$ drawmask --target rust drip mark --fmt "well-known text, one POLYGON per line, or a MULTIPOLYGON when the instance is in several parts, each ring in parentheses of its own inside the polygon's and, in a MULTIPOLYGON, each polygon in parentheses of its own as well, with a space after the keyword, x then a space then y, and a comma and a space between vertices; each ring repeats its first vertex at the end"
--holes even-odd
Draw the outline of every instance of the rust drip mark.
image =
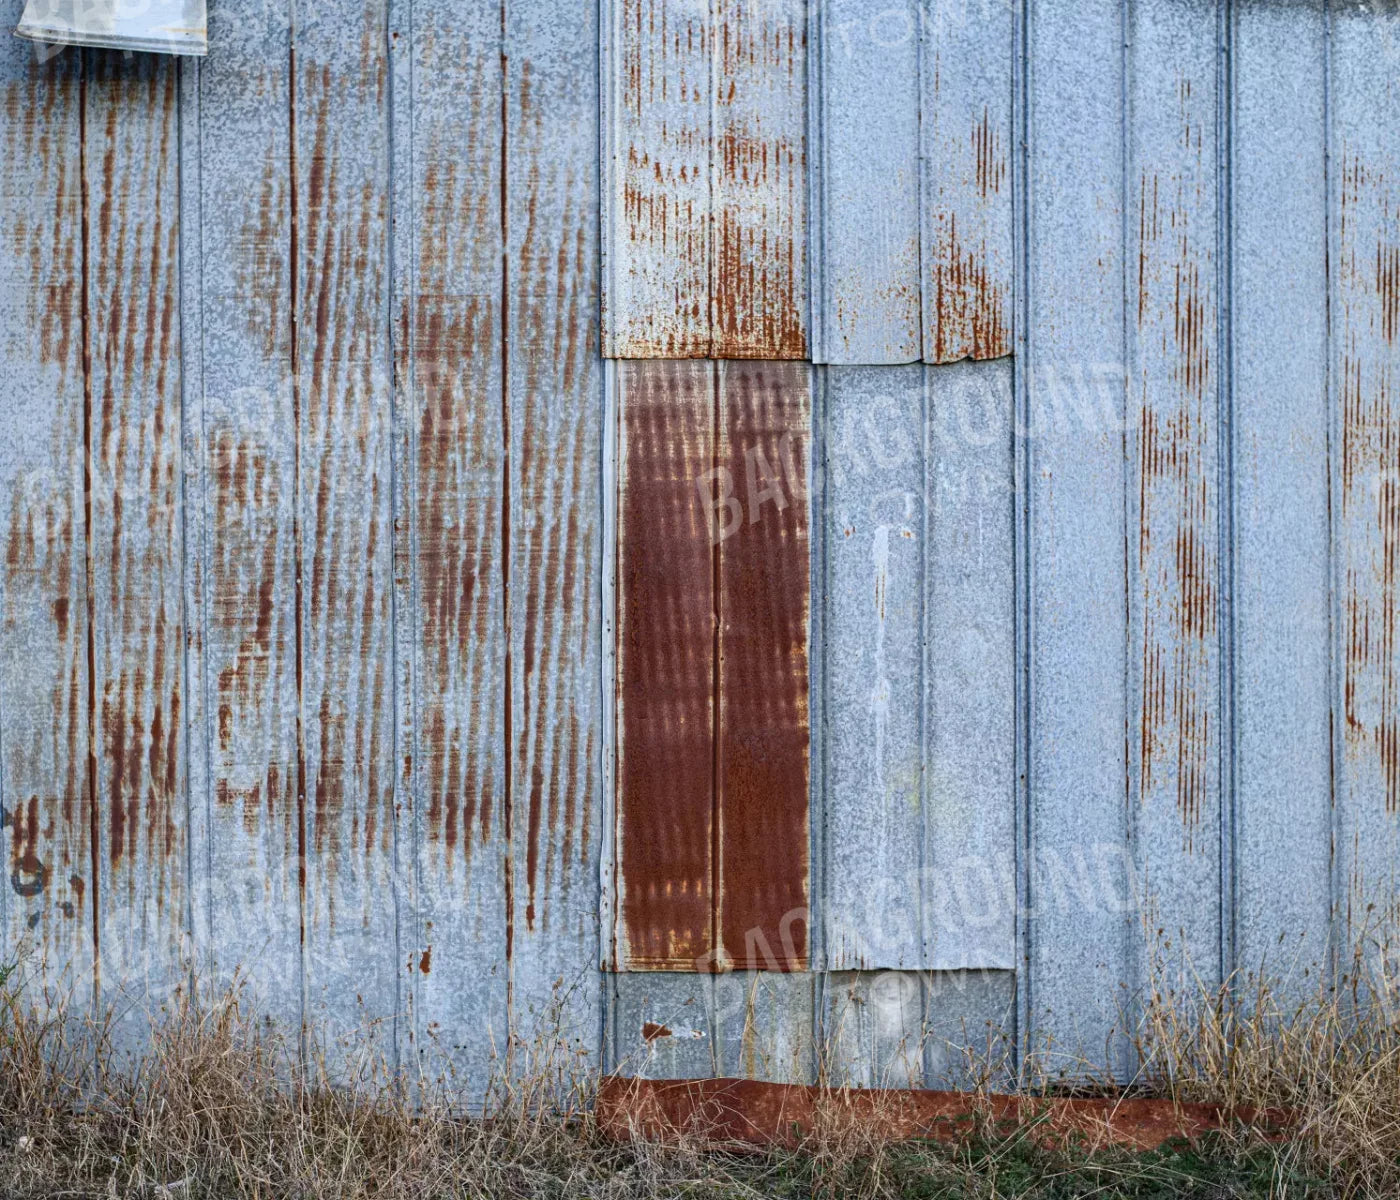
POLYGON ((22 272, 30 284, 22 289, 28 325, 8 329, 13 353, 18 359, 30 354, 28 337, 36 337, 40 363, 59 367, 58 387, 61 394, 77 365, 73 330, 80 316, 80 152, 61 137, 78 91, 56 63, 23 79, 7 83, 3 90, 4 128, 3 161, 26 167, 25 189, 48 202, 48 213, 23 205, 11 206, 6 234, 11 270, 22 272), (22 329, 26 341, 15 340, 22 329))
POLYGON ((242 251, 237 260, 234 279, 237 297, 246 316, 248 328, 266 357, 280 357, 288 353, 287 340, 290 324, 285 318, 283 308, 290 300, 288 279, 289 271, 284 216, 289 200, 289 181, 275 157, 269 153, 257 193, 256 215, 247 217, 240 231, 239 242, 242 251))
POLYGON ((1344 567, 1344 676, 1345 740, 1348 759, 1370 775, 1390 814, 1400 813, 1400 681, 1397 677, 1397 608, 1400 602, 1400 441, 1395 344, 1400 301, 1400 210, 1387 169, 1368 164, 1344 148, 1341 160, 1338 282, 1342 353, 1341 406, 1341 550, 1344 567))
POLYGON ((431 973, 432 946, 428 945, 423 951, 419 959, 418 966, 420 973, 426 975, 431 973))
MULTIPOLYGON (((1188 199, 1194 176, 1163 181, 1145 171, 1140 178, 1137 318, 1140 350, 1139 527, 1136 549, 1141 630, 1140 758, 1142 803, 1147 804, 1163 788, 1173 792, 1188 852, 1192 851, 1213 787, 1217 679, 1218 561, 1215 402, 1211 347, 1215 333, 1215 303, 1211 288, 1214 232, 1203 223, 1199 231, 1188 199)), ((1201 140, 1187 132, 1187 145, 1199 157, 1201 140)))
POLYGON ((1007 180, 1008 170, 1004 134, 986 106, 972 126, 969 163, 962 135, 948 151, 965 163, 968 177, 961 184, 940 182, 933 206, 928 283, 933 294, 924 301, 931 312, 931 345, 925 353, 930 362, 946 363, 968 358, 979 361, 1011 354, 1008 248, 997 243, 1001 226, 995 218, 1007 180))
MULTIPOLYGON (((316 713, 315 775, 307 791, 309 846, 332 883, 325 891, 325 919, 334 927, 341 890, 333 882, 348 855, 379 859, 391 853, 393 827, 387 634, 389 622, 385 491, 379 468, 385 433, 380 376, 387 199, 373 164, 343 147, 342 135, 359 127, 337 115, 342 108, 359 113, 377 103, 376 70, 336 76, 326 64, 306 64, 298 81, 298 118, 310 118, 311 155, 305 174, 304 205, 299 201, 297 325, 299 353, 296 369, 304 402, 298 431, 301 507, 307 511, 304 591, 306 652, 315 667, 303 702, 316 713)), ((376 41, 373 53, 382 56, 385 48, 376 41)), ((362 903, 373 903, 367 888, 362 903)))
MULTIPOLYGON (((6 730, 3 785, 11 807, 0 810, 0 825, 7 830, 6 885, 20 902, 12 907, 33 933, 37 962, 59 969, 66 961, 82 972, 89 951, 59 922, 82 915, 87 880, 98 864, 94 776, 90 770, 91 724, 89 609, 85 531, 88 514, 87 403, 90 355, 84 304, 87 295, 84 88, 70 58, 29 66, 23 78, 3 86, 3 150, 8 171, 24 184, 6 207, 10 220, 4 232, 10 290, 20 304, 7 330, 16 362, 36 361, 41 370, 26 380, 48 399, 49 428, 30 445, 9 482, 8 523, 1 534, 5 630, 11 643, 27 647, 25 678, 12 681, 10 701, 31 712, 24 729, 6 730)), ((99 932, 93 917, 89 937, 99 932)))
POLYGON ((289 642, 285 609, 279 598, 288 594, 286 548, 283 541, 281 483, 270 449, 254 438, 242 438, 230 429, 211 430, 208 452, 214 556, 210 574, 211 625, 237 642, 214 683, 215 745, 223 764, 215 785, 216 802, 240 809, 243 827, 250 837, 258 835, 263 819, 281 824, 284 838, 291 845, 296 798, 286 790, 295 781, 294 765, 278 760, 248 771, 240 767, 240 748, 265 742, 267 728, 280 728, 283 672, 289 642))
POLYGON ((621 211, 612 218, 622 243, 618 250, 624 296, 615 298, 610 311, 615 341, 632 357, 702 357, 710 352, 710 54, 707 14, 652 0, 621 0, 619 69, 623 79, 623 111, 618 122, 623 145, 620 157, 621 211))
POLYGON ((801 359, 807 357, 806 306, 806 147, 804 82, 800 66, 805 55, 805 29, 779 9, 725 2, 716 20, 714 129, 709 154, 714 182, 710 279, 710 358, 801 359))
POLYGON ((568 681, 572 672, 584 670, 576 651, 590 637, 592 589, 586 586, 592 525, 581 526, 590 509, 577 498, 587 479, 595 372, 590 368, 597 338, 590 319, 593 277, 588 169, 540 152, 547 145, 546 110, 534 101, 533 65, 521 62, 513 144, 521 149, 514 179, 523 180, 523 194, 512 202, 519 230, 508 365, 524 415, 518 423, 516 458, 523 512, 515 537, 517 561, 529 568, 516 575, 521 620, 515 627, 522 646, 519 738, 511 750, 511 772, 529 798, 526 805, 525 918, 527 931, 548 929, 556 872, 562 900, 574 875, 567 866, 588 829, 578 830, 581 812, 586 823, 591 797, 581 794, 580 757, 585 751, 568 681))
POLYGON ((153 61, 130 73, 103 60, 94 78, 106 116, 100 139, 103 173, 93 181, 99 236, 93 244, 90 295, 93 396, 91 446, 95 521, 88 529, 94 612, 102 614, 94 659, 94 755, 101 765, 110 871, 103 906, 133 912, 148 906, 158 921, 179 921, 184 880, 180 732, 182 721, 179 520, 180 458, 175 331, 177 298, 178 222, 174 152, 177 75, 172 65, 153 61))
POLYGON ((711 363, 641 362, 624 364, 620 372, 622 469, 619 483, 617 660, 618 664, 617 802, 621 875, 619 907, 626 934, 626 969, 692 970, 712 960, 713 653, 713 556, 706 516, 707 496, 714 495, 711 363))
POLYGON ((477 52, 472 63, 461 145, 436 132, 427 138, 420 195, 422 228, 417 247, 418 289, 414 306, 416 412, 414 513, 418 586, 417 637, 422 657, 420 736, 426 838, 430 856, 442 856, 433 868, 450 880, 470 871, 474 845, 490 839, 494 817, 500 711, 493 701, 501 635, 499 603, 503 517, 500 412, 495 380, 501 365, 501 245, 480 231, 497 229, 497 111, 494 103, 496 58, 477 52))
POLYGON ((804 365, 735 364, 724 372, 720 408, 719 461, 744 503, 744 523, 719 543, 720 649, 718 657, 717 784, 719 811, 717 939, 722 961, 738 969, 791 971, 806 969, 809 883, 808 688, 807 651, 810 573, 805 485, 810 404, 808 370, 804 365))

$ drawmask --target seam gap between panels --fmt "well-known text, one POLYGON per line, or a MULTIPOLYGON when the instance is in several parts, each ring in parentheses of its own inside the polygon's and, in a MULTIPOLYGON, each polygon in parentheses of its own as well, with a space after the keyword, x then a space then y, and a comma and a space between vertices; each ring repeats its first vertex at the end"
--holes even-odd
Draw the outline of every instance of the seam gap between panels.
POLYGON ((304 673, 305 638, 303 601, 304 533, 301 512, 303 493, 301 441, 300 324, 300 253, 297 133, 297 19, 296 0, 291 0, 288 55, 288 97, 290 230, 289 234, 290 338, 293 451, 293 522, 296 727, 296 774, 298 913, 299 930, 298 961, 300 1015, 298 1037, 298 1061, 303 1072, 308 1068, 307 1039, 308 981, 306 943, 307 838, 306 833, 307 804, 304 673))
MULTIPOLYGON (((176 62, 176 218, 178 245, 176 294, 181 352, 175 367, 178 375, 179 414, 180 594, 180 688, 183 696, 190 697, 190 604, 186 583, 188 579, 189 505, 186 469, 188 442, 186 391, 193 386, 192 372, 186 372, 184 308, 188 244, 185 234, 185 202, 184 173, 187 168, 185 102, 189 84, 187 66, 197 88, 198 64, 181 59, 176 62)), ((194 875, 193 814, 194 802, 190 764, 194 750, 189 734, 190 724, 187 716, 183 716, 183 739, 185 820, 184 891, 183 913, 187 940, 184 951, 187 957, 183 973, 192 991, 197 975, 194 950, 194 875)), ((191 169, 197 169, 199 160, 197 153, 191 169)))
POLYGON ((402 734, 398 693, 400 675, 399 602, 396 565, 400 538, 396 516, 401 468, 397 452, 399 422, 398 361, 393 310, 397 280, 396 230, 399 202, 395 161, 396 74, 394 68, 394 0, 385 3, 384 53, 387 78, 383 119, 385 123, 388 225, 385 248, 388 283, 384 315, 385 340, 389 348, 387 391, 389 421, 390 585, 388 589, 391 697, 391 751, 393 760, 391 894, 394 915, 393 950, 394 1007, 391 1038, 396 1071, 403 1067, 402 1043, 407 1007, 404 999, 411 984, 403 968, 400 819, 404 808, 400 803, 399 747, 402 734))
POLYGON ((1338 736, 1339 708, 1337 701, 1338 665, 1341 655, 1341 563, 1334 501, 1336 473, 1337 418, 1334 328, 1334 270, 1338 258, 1332 245, 1337 232, 1333 216, 1333 25, 1331 0, 1323 0, 1323 150, 1324 170, 1325 380, 1324 413, 1325 420, 1328 535, 1328 581, 1329 585, 1327 679, 1329 763, 1329 830, 1328 967, 1334 984, 1340 977, 1344 951, 1341 938, 1351 933, 1342 904, 1343 891, 1338 841, 1341 829, 1338 802, 1338 784, 1344 784, 1343 739, 1338 736))
POLYGON ((1015 759, 1013 777, 1015 824, 1015 939, 1017 943, 1012 1059, 1018 1080, 1026 1068, 1033 1008, 1033 929, 1029 914, 1034 899, 1031 736, 1033 727, 1031 655, 1033 646, 1032 565, 1029 543, 1031 515, 1032 446, 1029 419, 1031 276, 1029 241, 1032 228, 1031 134, 1033 128, 1031 62, 1033 0, 1014 0, 1017 18, 1013 24, 1013 73, 1013 266, 1016 291, 1015 354, 1012 361, 1013 415, 1010 450, 1014 485, 1019 482, 1012 513, 1014 611, 1016 615, 1014 681, 1015 759))
MULTIPOLYGON (((723 652, 722 561, 722 538, 712 534, 711 561, 711 611, 712 615, 711 676, 711 727, 710 898, 710 937, 711 973, 724 968, 726 955, 721 939, 722 930, 723 754, 722 733, 722 656, 723 652)), ((711 393, 710 430, 711 472, 712 486, 718 488, 720 481, 720 454, 723 415, 720 364, 711 358, 706 365, 711 393)))
POLYGON ((92 60, 91 51, 79 49, 79 178, 81 217, 81 261, 80 308, 84 402, 83 407, 83 518, 86 628, 87 782, 90 887, 92 902, 91 912, 93 1011, 95 1015, 100 993, 100 915, 101 901, 96 729, 96 666, 94 581, 95 569, 92 541, 93 501, 93 453, 92 436, 93 414, 90 232, 91 228, 87 147, 88 86, 92 60))
POLYGON ((1219 978, 1222 986, 1232 978, 1236 963, 1236 848, 1237 844, 1235 715, 1236 711, 1235 674, 1236 629, 1234 607, 1236 496, 1234 445, 1233 232, 1233 80, 1234 0, 1223 0, 1217 17, 1218 57, 1216 109, 1217 165, 1216 209, 1218 296, 1217 354, 1222 367, 1217 382, 1219 437, 1217 453, 1220 474, 1219 505, 1220 582, 1219 587, 1221 725, 1220 730, 1220 895, 1219 902, 1220 946, 1219 978))
POLYGON ((513 948, 515 913, 514 878, 514 749, 513 599, 511 573, 512 523, 511 499, 513 446, 510 413, 510 328, 509 123, 509 72, 507 0, 499 0, 499 112, 501 128, 498 228, 500 240, 500 309, 501 396, 500 400, 502 493, 500 547, 502 578, 502 620, 504 699, 502 740, 504 745, 502 822, 505 925, 505 969, 506 1074, 512 1073, 514 1042, 514 975, 513 948))
MULTIPOLYGON (((1137 340, 1129 318, 1129 270, 1132 124, 1132 27, 1129 0, 1119 0, 1120 37, 1119 120, 1120 184, 1119 188, 1121 344, 1124 361, 1121 367, 1120 447, 1124 629, 1122 666, 1123 706, 1123 760, 1125 865, 1136 873, 1145 894, 1146 870, 1139 829, 1142 779, 1139 774, 1135 796, 1130 746, 1133 728, 1140 728, 1145 715, 1141 712, 1140 689, 1135 690, 1132 667, 1135 630, 1131 545, 1132 490, 1135 472, 1141 472, 1140 462, 1129 451, 1137 448, 1130 434, 1130 404, 1129 367, 1136 369, 1137 340)), ((1122 930, 1125 970, 1130 986, 1128 1003, 1138 1009, 1146 979, 1144 956, 1150 952, 1143 933, 1142 916, 1130 904, 1122 930)), ((1128 1030, 1119 1028, 1114 1039, 1114 1071, 1127 1066, 1128 1030)), ((1138 886, 1131 878, 1127 885, 1138 886)))

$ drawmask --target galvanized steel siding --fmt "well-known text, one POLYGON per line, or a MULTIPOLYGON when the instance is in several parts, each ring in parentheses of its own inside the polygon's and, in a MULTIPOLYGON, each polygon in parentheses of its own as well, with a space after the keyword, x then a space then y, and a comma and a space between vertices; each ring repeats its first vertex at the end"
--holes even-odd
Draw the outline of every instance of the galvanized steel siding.
POLYGON ((70 51, 42 64, 18 41, 0 51, 4 271, 0 271, 0 780, 4 953, 28 955, 34 985, 154 1009, 189 982, 244 972, 257 1010, 331 1060, 367 1038, 399 1064, 480 1091, 496 1068, 527 1069, 538 1054, 648 1073, 812 1078, 823 1057, 854 1082, 956 1081, 962 1046, 1003 1037, 1069 1073, 1130 1066, 1130 1028, 1145 988, 1270 966, 1304 989, 1395 905, 1400 782, 1395 644, 1400 303, 1400 18, 1388 7, 1256 0, 1012 6, 741 5, 632 0, 569 9, 529 0, 467 12, 429 0, 359 0, 312 10, 231 0, 215 9, 205 63, 70 51))

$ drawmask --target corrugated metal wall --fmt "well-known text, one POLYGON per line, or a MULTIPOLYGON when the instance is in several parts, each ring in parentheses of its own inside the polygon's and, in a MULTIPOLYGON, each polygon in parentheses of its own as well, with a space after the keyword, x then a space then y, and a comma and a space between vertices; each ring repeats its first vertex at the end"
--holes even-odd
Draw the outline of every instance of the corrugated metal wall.
POLYGON ((1366 920, 1394 918, 1400 829, 1397 601, 1400 449, 1400 10, 1319 0, 863 3, 858 0, 605 0, 600 7, 514 0, 466 9, 434 0, 212 1, 207 61, 67 51, 45 62, 13 39, 0 48, 4 270, 0 275, 0 780, 4 953, 26 955, 32 985, 119 1004, 127 1031, 189 981, 243 972, 269 1018, 332 1048, 371 1039, 393 1059, 480 1091, 492 1070, 542 1042, 581 1062, 649 1073, 810 1078, 821 1046, 858 1082, 956 1079, 960 1047, 1000 1037, 1071 1072, 1126 1068, 1142 991, 1189 972, 1208 985, 1263 964, 1304 989, 1329 972, 1366 920))

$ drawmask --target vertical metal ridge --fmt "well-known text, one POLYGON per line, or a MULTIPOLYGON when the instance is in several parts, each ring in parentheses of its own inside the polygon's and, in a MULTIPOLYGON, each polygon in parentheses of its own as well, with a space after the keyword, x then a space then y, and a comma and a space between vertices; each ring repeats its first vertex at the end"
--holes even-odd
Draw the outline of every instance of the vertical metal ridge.
POLYGON ((503 765, 503 804, 506 994, 507 1049, 506 1056, 508 1074, 513 1060, 514 1039, 513 984, 514 891, 513 800, 514 746, 513 601, 511 591, 511 527, 512 445, 510 411, 510 357, 509 184, 508 173, 509 151, 509 87, 506 0, 497 0, 499 8, 500 129, 499 234, 501 247, 500 342, 501 350, 502 506, 500 545, 503 594, 503 739, 505 755, 503 765))
POLYGON ((1030 259, 1028 248, 1032 229, 1031 208, 1030 148, 1034 117, 1031 110, 1032 37, 1031 0, 1014 0, 1017 18, 1013 23, 1013 137, 1012 156, 1013 219, 1014 339, 1016 350, 1012 364, 1013 419, 1011 452, 1015 498, 1012 508, 1013 584, 1015 594, 1015 679, 1014 808, 1015 813, 1014 886, 1016 953, 1014 1020, 1011 1055, 1018 1079, 1025 1069, 1033 1000, 1030 912, 1035 899, 1032 886, 1033 840, 1031 796, 1031 756, 1033 720, 1031 681, 1032 618, 1032 562, 1030 543, 1032 451, 1028 383, 1030 372, 1030 259))
POLYGON ((95 618, 95 566, 92 542, 93 514, 93 431, 91 255, 90 250, 91 225, 87 145, 89 82, 93 54, 91 50, 79 49, 79 178, 81 225, 80 310, 83 386, 83 519, 86 627, 86 655, 87 793, 88 805, 93 988, 92 1003, 95 1015, 101 991, 99 792, 97 773, 97 716, 95 618))
MULTIPOLYGON (((1119 188, 1121 331, 1121 420, 1122 494, 1123 699, 1123 760, 1125 861, 1132 863, 1140 879, 1146 874, 1140 835, 1140 809, 1142 801, 1142 775, 1138 772, 1135 789, 1131 747, 1133 730, 1140 729, 1144 718, 1140 690, 1133 688, 1134 609, 1132 583, 1130 530, 1134 513, 1132 498, 1135 470, 1130 437, 1128 371, 1136 363, 1137 333, 1129 311, 1130 182, 1132 162, 1131 112, 1132 94, 1132 27, 1128 0, 1119 0, 1120 37, 1119 120, 1120 184, 1119 188)), ((1124 973, 1128 975, 1128 1006, 1141 1006, 1144 987, 1142 919, 1134 930, 1132 909, 1124 918, 1124 973)), ((1127 1029, 1118 1030, 1118 1054, 1122 1056, 1129 1042, 1127 1029)), ((1125 1056, 1114 1067, 1127 1065, 1125 1056)), ((1137 1016, 1130 1008, 1130 1020, 1137 1016)))
MULTIPOLYGON (((712 617, 711 671, 710 888, 710 944, 712 957, 711 970, 723 970, 728 963, 722 940, 723 872, 722 868, 723 832, 722 657, 723 653, 722 562, 723 536, 713 536, 711 550, 711 595, 712 617)), ((721 364, 711 359, 707 373, 711 390, 710 471, 715 487, 719 487, 725 414, 722 398, 721 364)))
POLYGON ((1217 12, 1218 64, 1216 106, 1216 193, 1218 305, 1216 346, 1220 367, 1216 381, 1220 432, 1217 448, 1220 502, 1219 506, 1220 700, 1220 944, 1219 977, 1222 985, 1233 979, 1237 964, 1237 896, 1235 884, 1236 826, 1235 657, 1235 514, 1237 491, 1235 479, 1234 408, 1235 382, 1233 316, 1234 277, 1233 124, 1234 83, 1233 78, 1234 0, 1221 0, 1217 12))
MULTIPOLYGON (((920 810, 917 831, 917 906, 919 939, 923 965, 932 964, 934 951, 927 908, 925 882, 931 863, 929 829, 932 808, 929 784, 930 764, 930 744, 928 687, 932 672, 932 637, 929 595, 932 584, 929 570, 932 524, 930 509, 936 504, 938 483, 932 443, 932 421, 929 364, 918 366, 919 380, 920 421, 918 429, 923 494, 920 510, 918 573, 918 627, 920 637, 918 651, 918 717, 919 777, 917 782, 920 810)), ((926 1001, 926 988, 920 987, 921 1005, 926 1001)), ((921 203, 920 210, 920 239, 922 244, 923 223, 921 203)), ((921 315, 920 338, 925 326, 921 315)))
POLYGON ((1324 373, 1326 389, 1326 463, 1328 510, 1328 549, 1330 590, 1328 639, 1329 755, 1330 807, 1328 965, 1334 985, 1341 977, 1344 948, 1338 935, 1344 889, 1339 842, 1338 790, 1345 773, 1344 757, 1345 737, 1339 726, 1345 718, 1345 704, 1339 704, 1338 680, 1346 675, 1339 667, 1342 657, 1342 557, 1338 550, 1337 453, 1339 411, 1336 362, 1338 349, 1334 335, 1336 271, 1339 255, 1337 221, 1334 217, 1335 200, 1333 154, 1333 36, 1331 0, 1323 0, 1323 82, 1325 266, 1326 326, 1326 364, 1324 373))

